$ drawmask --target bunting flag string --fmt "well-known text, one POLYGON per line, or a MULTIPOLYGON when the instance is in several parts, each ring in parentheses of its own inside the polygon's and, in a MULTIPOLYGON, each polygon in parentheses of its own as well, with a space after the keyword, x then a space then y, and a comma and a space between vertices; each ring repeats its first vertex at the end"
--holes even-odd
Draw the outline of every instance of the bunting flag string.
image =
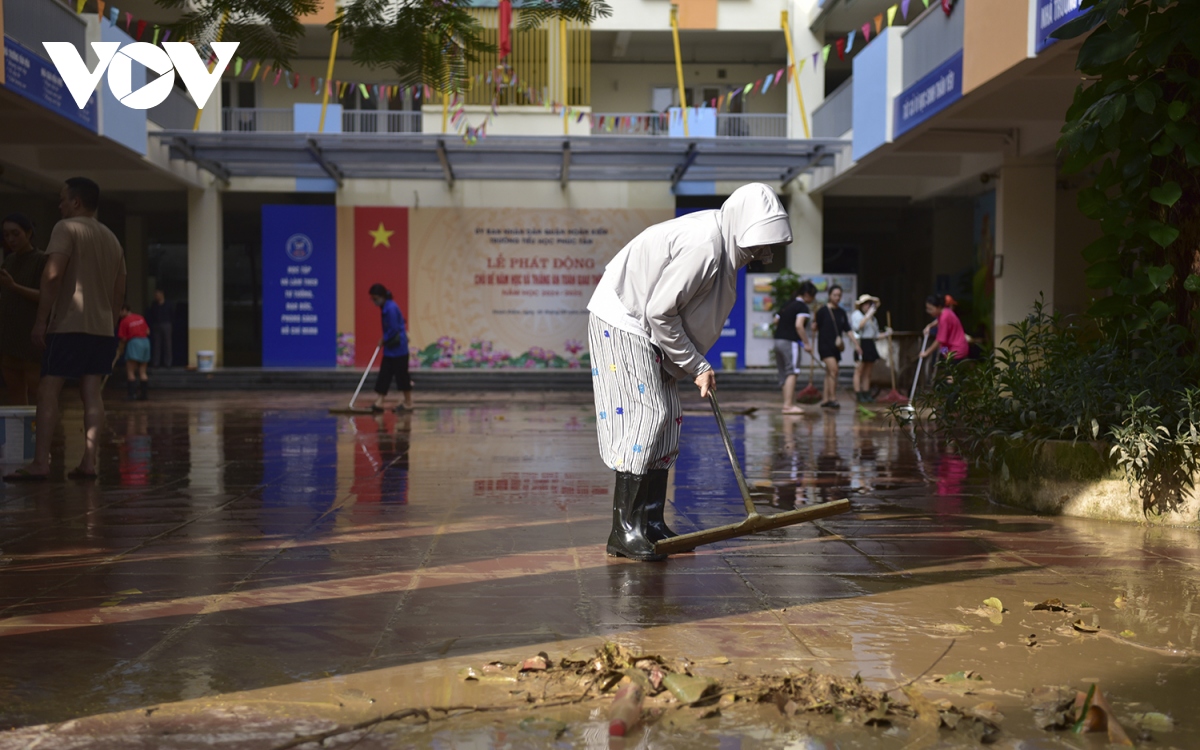
MULTIPOLYGON (((500 113, 498 107, 506 92, 530 104, 539 105, 565 118, 574 115, 577 124, 588 118, 592 128, 605 132, 636 126, 632 117, 597 116, 551 99, 548 90, 523 86, 509 63, 498 68, 474 75, 469 83, 492 90, 491 104, 482 122, 475 127, 467 121, 466 98, 455 93, 450 108, 453 112, 452 121, 469 144, 486 137, 487 128, 500 113)), ((410 97, 430 103, 436 93, 427 84, 407 85, 328 80, 321 77, 310 77, 310 92, 316 97, 328 92, 339 99, 354 90, 365 99, 410 101, 410 97)), ((839 61, 855 50, 856 39, 861 30, 860 50, 881 33, 884 25, 893 26, 898 18, 908 21, 912 0, 901 0, 856 29, 814 51, 811 56, 814 73, 819 64, 827 64, 830 54, 836 51, 839 61)), ((117 26, 124 15, 124 30, 140 42, 150 30, 152 45, 166 43, 171 37, 171 28, 135 18, 132 12, 122 10, 106 0, 95 0, 97 17, 108 21, 111 26, 117 26)), ((754 92, 764 95, 782 83, 794 79, 803 69, 807 59, 801 59, 797 69, 790 66, 743 85, 732 87, 701 105, 718 109, 730 107, 739 96, 744 99, 754 92)), ((240 79, 246 72, 249 80, 271 81, 273 87, 283 81, 289 89, 299 89, 303 80, 300 74, 261 60, 236 57, 225 75, 240 79)), ((92 0, 75 0, 75 11, 81 15, 92 0)), ((196 45, 202 56, 216 57, 207 44, 196 45)), ((922 6, 927 9, 932 0, 922 0, 922 6)))

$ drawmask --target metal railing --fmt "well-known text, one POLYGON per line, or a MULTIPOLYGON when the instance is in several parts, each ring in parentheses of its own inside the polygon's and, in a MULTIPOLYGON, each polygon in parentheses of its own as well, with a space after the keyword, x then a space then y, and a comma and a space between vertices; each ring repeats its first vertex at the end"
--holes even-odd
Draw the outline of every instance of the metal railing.
POLYGON ((813 112, 812 118, 813 124, 813 135, 817 137, 840 137, 853 127, 853 77, 845 81, 826 98, 813 112))
POLYGON ((342 119, 342 132, 367 133, 422 133, 422 113, 418 111, 399 111, 343 110, 342 119))
POLYGON ((3 0, 1 11, 3 15, 3 33, 11 37, 41 57, 49 59, 42 45, 42 41, 70 41, 79 51, 82 56, 85 52, 86 23, 63 3, 56 0, 3 0))
POLYGON ((783 113, 748 114, 742 113, 717 113, 716 134, 721 137, 787 138, 787 115, 783 113))
MULTIPOLYGON (((670 118, 667 113, 593 113, 591 120, 591 135, 622 135, 665 136, 669 134, 670 118)), ((787 138, 787 115, 783 113, 750 114, 718 113, 716 117, 716 136, 724 137, 787 138)))
POLYGON ((292 132, 294 128, 293 119, 293 110, 289 108, 223 108, 222 113, 222 130, 237 132, 292 132))
POLYGON ((665 113, 593 113, 591 120, 591 135, 623 135, 664 136, 669 133, 669 115, 665 113))

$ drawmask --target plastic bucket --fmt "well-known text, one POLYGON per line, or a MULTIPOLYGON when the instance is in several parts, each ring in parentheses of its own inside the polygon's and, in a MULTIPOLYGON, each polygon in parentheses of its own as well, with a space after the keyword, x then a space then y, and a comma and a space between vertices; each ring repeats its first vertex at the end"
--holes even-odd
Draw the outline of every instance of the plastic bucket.
POLYGON ((9 406, 0 408, 0 463, 20 463, 32 460, 34 453, 34 426, 36 406, 9 406))
POLYGON ((736 352, 722 352, 721 355, 722 369, 725 370, 733 371, 737 369, 737 362, 738 356, 736 352))
POLYGON ((197 352, 197 370, 201 372, 213 372, 215 365, 215 352, 202 350, 197 352))

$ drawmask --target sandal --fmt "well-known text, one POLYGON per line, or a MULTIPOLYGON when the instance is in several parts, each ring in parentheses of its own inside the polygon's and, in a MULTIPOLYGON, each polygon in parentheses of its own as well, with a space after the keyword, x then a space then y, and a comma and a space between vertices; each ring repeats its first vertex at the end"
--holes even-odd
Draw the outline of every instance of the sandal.
POLYGON ((77 481, 93 481, 98 478, 98 474, 95 472, 86 472, 79 468, 76 468, 67 473, 66 478, 77 481))
POLYGON ((31 472, 24 468, 21 468, 3 476, 3 480, 10 483, 17 482, 31 482, 48 480, 49 474, 36 474, 31 472))

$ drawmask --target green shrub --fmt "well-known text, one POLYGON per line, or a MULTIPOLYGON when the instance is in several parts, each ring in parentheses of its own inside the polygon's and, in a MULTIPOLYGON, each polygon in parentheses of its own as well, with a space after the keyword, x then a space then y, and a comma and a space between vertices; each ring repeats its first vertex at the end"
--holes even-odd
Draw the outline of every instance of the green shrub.
POLYGON ((1047 313, 1040 299, 1033 312, 981 360, 941 367, 933 388, 918 400, 929 413, 928 425, 939 435, 954 442, 964 454, 998 472, 1006 446, 1036 443, 1047 440, 1098 441, 1108 444, 1110 459, 1125 471, 1149 513, 1176 510, 1194 487, 1194 477, 1200 469, 1200 391, 1195 388, 1200 371, 1195 357, 1182 352, 1184 332, 1178 326, 1164 326, 1157 336, 1144 329, 1136 336, 1103 336, 1088 319, 1047 313))

